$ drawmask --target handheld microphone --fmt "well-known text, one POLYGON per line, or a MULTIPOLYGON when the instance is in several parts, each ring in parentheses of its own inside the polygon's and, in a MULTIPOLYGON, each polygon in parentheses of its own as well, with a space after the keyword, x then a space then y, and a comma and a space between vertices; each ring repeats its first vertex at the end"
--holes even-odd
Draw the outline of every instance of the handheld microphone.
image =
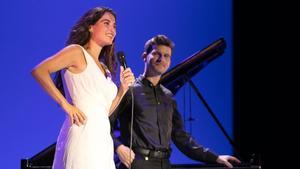
MULTIPOLYGON (((132 132, 133 134, 133 125, 134 109, 134 100, 133 87, 129 86, 129 88, 131 95, 132 100, 130 101, 132 102, 131 109, 131 117, 130 134, 130 143, 129 147, 131 151, 130 152, 130 160, 132 155, 131 155, 133 139, 132 132)), ((118 53, 117 51, 117 57, 119 62, 122 66, 124 69, 124 71, 127 67, 127 65, 124 52, 123 51, 119 51, 118 53)), ((129 169, 131 169, 131 163, 129 166, 129 169)))
POLYGON ((117 57, 119 62, 122 66, 124 69, 124 71, 127 67, 127 65, 124 52, 123 51, 119 51, 118 53, 117 51, 117 57))

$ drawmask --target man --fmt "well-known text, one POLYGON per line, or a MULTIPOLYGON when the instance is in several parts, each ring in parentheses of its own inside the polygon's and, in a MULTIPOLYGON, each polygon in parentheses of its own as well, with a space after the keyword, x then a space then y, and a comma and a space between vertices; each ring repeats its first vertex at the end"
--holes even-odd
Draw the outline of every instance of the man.
POLYGON ((181 116, 177 109, 176 102, 173 98, 170 91, 160 84, 161 75, 166 72, 170 65, 172 52, 174 45, 172 41, 163 35, 157 35, 146 42, 142 56, 145 64, 144 73, 138 77, 135 83, 132 87, 133 94, 127 92, 123 97, 121 102, 110 118, 112 126, 118 118, 120 125, 120 138, 114 138, 115 149, 122 163, 119 167, 121 169, 129 168, 136 169, 171 169, 171 165, 169 159, 171 152, 170 145, 172 140, 179 150, 192 159, 199 161, 210 163, 220 163, 232 168, 230 161, 239 163, 239 160, 234 157, 226 155, 217 155, 197 143, 185 130, 181 116), (131 144, 131 128, 132 126, 132 150, 129 148, 131 144), (132 114, 132 100, 134 100, 134 109, 132 114), (131 127, 131 121, 133 122, 131 127))

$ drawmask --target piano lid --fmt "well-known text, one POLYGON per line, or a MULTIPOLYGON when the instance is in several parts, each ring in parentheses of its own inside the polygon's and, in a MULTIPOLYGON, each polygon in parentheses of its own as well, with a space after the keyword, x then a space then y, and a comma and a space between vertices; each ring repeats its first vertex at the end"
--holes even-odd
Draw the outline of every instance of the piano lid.
POLYGON ((170 70, 163 74, 161 79, 161 83, 171 91, 175 95, 180 88, 184 85, 187 80, 186 77, 191 78, 207 65, 209 63, 218 57, 223 54, 226 47, 226 43, 224 39, 225 38, 220 38, 220 39, 214 42, 205 48, 197 52, 183 61, 179 64, 174 67, 170 70))

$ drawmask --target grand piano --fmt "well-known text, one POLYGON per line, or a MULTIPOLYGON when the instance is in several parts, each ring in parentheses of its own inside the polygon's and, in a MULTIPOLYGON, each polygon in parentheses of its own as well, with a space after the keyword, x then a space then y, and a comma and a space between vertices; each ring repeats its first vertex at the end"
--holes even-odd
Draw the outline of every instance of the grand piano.
MULTIPOLYGON (((223 54, 226 47, 226 43, 224 39, 220 38, 203 49, 197 52, 191 56, 184 60, 182 62, 171 69, 164 74, 161 79, 161 83, 175 94, 186 82, 190 82, 190 79, 202 69, 209 63, 223 54)), ((52 144, 43 150, 32 157, 27 159, 21 159, 21 169, 50 169, 52 165, 54 157, 56 143, 52 144)), ((198 169, 203 168, 210 169, 214 169, 227 168, 221 165, 213 164, 215 165, 209 164, 173 164, 172 167, 174 169, 191 169, 189 168, 198 169)), ((260 169, 261 167, 260 165, 256 165, 249 163, 245 163, 234 166, 235 169, 260 169)))

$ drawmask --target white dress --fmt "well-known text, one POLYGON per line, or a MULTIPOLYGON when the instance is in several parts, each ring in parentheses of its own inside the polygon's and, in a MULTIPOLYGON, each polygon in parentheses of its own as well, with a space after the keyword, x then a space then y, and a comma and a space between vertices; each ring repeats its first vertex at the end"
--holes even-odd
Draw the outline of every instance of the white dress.
POLYGON ((64 122, 57 140, 56 149, 53 165, 53 169, 115 169, 115 166, 113 158, 113 142, 110 134, 109 111, 111 104, 117 93, 117 88, 110 77, 105 77, 93 59, 81 45, 81 47, 85 57, 87 65, 83 72, 75 74, 67 70, 63 71, 62 74, 66 96, 67 100, 82 111, 87 117, 86 125, 78 126, 74 124, 71 125, 68 116, 64 122))

